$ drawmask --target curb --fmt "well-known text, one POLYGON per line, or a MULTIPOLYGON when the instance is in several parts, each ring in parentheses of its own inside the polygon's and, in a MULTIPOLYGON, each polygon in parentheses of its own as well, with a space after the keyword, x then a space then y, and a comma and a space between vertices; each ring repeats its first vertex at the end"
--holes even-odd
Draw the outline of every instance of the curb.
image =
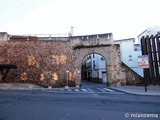
POLYGON ((141 93, 137 94, 139 93, 134 93, 126 91, 113 88, 109 88, 111 87, 108 88, 116 91, 121 92, 132 95, 143 96, 160 96, 160 95, 154 94, 146 94, 144 93, 145 94, 141 93))
MULTIPOLYGON (((10 86, 6 86, 4 87, 0 87, 0 90, 35 90, 39 91, 37 90, 41 91, 45 91, 48 92, 46 91, 51 92, 69 92, 73 89, 77 88, 78 87, 74 87, 64 88, 66 87, 58 88, 50 88, 52 87, 44 88, 34 88, 33 86, 25 87, 27 88, 23 87, 16 87, 10 86)), ((114 88, 108 87, 110 89, 116 91, 121 92, 132 95, 143 96, 160 96, 160 93, 159 95, 157 94, 152 94, 145 92, 147 93, 136 93, 127 91, 114 88)))
POLYGON ((76 88, 77 87, 69 87, 67 90, 65 87, 61 88, 50 88, 52 87, 44 88, 39 88, 29 87, 23 88, 25 87, 16 87, 8 86, 10 87, 6 86, 8 87, 0 87, 0 90, 35 90, 48 91, 53 91, 58 92, 69 91, 76 88))

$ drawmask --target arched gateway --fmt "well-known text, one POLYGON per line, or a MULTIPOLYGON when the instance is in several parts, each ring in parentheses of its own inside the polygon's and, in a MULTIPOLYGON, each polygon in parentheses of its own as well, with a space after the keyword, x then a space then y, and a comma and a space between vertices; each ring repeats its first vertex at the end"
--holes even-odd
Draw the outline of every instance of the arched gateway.
MULTIPOLYGON (((107 33, 109 34, 104 34, 85 36, 81 36, 73 37, 71 40, 71 45, 73 49, 75 52, 76 60, 75 65, 76 63, 76 68, 80 71, 83 58, 89 54, 93 54, 94 53, 99 54, 103 56, 107 62, 106 61, 107 81, 108 79, 107 84, 108 86, 115 85, 115 86, 120 85, 124 85, 126 84, 126 80, 125 71, 122 65, 121 66, 120 54, 120 50, 119 45, 113 43, 113 38, 112 33, 107 33)), ((81 82, 81 74, 79 74, 79 80, 77 80, 77 84, 80 84, 81 82)))
POLYGON ((0 42, 0 64, 9 64, 11 63, 17 65, 18 69, 11 71, 7 77, 7 82, 17 82, 34 83, 46 86, 53 86, 57 87, 57 86, 61 87, 66 85, 66 79, 70 80, 69 81, 69 85, 77 86, 81 84, 81 67, 82 61, 85 56, 89 54, 96 53, 102 55, 106 59, 107 63, 106 67, 107 69, 107 86, 113 86, 126 85, 126 72, 125 68, 122 64, 120 58, 120 48, 118 44, 113 44, 113 37, 111 32, 106 34, 102 34, 82 36, 64 37, 47 37, 15 36, 11 36, 0 42))

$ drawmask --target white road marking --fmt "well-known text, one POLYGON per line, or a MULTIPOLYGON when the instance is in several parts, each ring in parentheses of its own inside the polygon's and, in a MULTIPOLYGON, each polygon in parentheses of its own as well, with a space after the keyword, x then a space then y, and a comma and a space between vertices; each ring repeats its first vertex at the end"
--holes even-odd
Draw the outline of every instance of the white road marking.
POLYGON ((106 91, 100 88, 96 88, 99 90, 103 92, 104 92, 106 91))
POLYGON ((80 89, 84 92, 87 92, 87 90, 85 89, 80 89))
POLYGON ((95 92, 93 90, 89 88, 88 90, 91 92, 95 92))
POLYGON ((105 90, 110 91, 108 92, 112 92, 115 91, 107 88, 102 88, 105 90))
POLYGON ((77 92, 81 91, 79 89, 75 89, 76 93, 77 92))

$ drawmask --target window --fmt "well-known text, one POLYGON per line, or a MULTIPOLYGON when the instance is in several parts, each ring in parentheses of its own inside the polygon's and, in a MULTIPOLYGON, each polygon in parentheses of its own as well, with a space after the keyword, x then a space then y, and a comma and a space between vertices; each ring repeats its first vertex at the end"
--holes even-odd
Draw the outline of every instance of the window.
POLYGON ((129 55, 129 61, 132 61, 132 55, 129 55))
POLYGON ((99 40, 99 35, 97 35, 97 40, 99 40))
POLYGON ((95 60, 93 60, 93 69, 95 69, 96 65, 95 64, 95 60))
POLYGON ((87 55, 87 60, 91 59, 91 58, 90 54, 88 57, 87 55))
POLYGON ((93 55, 93 59, 95 57, 94 53, 93 55))
POLYGON ((103 56, 102 58, 101 56, 101 60, 104 60, 103 56))

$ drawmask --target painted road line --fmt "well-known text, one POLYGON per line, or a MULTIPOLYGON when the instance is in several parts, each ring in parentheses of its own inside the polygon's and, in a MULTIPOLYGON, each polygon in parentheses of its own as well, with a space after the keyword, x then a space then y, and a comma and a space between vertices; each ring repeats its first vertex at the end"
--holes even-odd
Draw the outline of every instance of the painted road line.
POLYGON ((88 91, 93 92, 94 92, 92 89, 88 88, 88 91))
POLYGON ((84 92, 87 92, 87 90, 85 89, 80 89, 84 92))
POLYGON ((99 90, 103 92, 104 92, 106 91, 100 88, 96 88, 99 90))
POLYGON ((81 91, 79 89, 75 89, 76 93, 77 92, 81 91))

